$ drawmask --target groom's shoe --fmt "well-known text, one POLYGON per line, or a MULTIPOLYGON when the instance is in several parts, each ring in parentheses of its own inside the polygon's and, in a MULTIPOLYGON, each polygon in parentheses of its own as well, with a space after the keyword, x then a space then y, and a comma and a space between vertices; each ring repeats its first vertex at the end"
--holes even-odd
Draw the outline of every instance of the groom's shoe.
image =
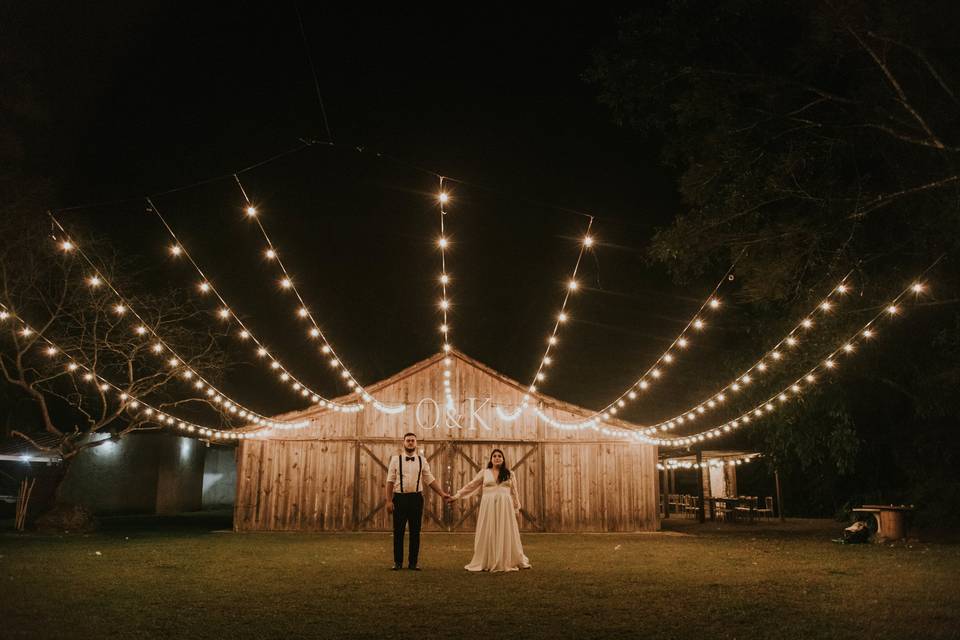
POLYGON ((395 564, 390 570, 397 571, 402 569, 402 565, 400 564, 395 564))
POLYGON ((417 571, 421 571, 421 570, 418 566, 414 565, 411 565, 407 568, 410 570, 417 571))

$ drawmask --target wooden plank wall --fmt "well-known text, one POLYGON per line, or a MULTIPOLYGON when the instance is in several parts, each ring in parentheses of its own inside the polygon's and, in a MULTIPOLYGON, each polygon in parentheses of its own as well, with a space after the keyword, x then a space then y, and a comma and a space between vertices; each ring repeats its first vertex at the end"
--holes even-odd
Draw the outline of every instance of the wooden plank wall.
MULTIPOLYGON (((383 402, 404 402, 411 406, 401 414, 391 415, 369 409, 355 414, 316 410, 288 416, 312 421, 307 429, 278 431, 266 438, 242 440, 239 447, 235 529, 239 531, 272 530, 328 531, 345 530, 390 530, 391 524, 383 506, 385 475, 390 456, 399 452, 402 435, 409 430, 419 434, 421 451, 446 489, 454 491, 473 478, 478 465, 485 466, 493 447, 504 449, 509 465, 517 467, 517 484, 524 510, 523 530, 556 532, 653 530, 658 529, 656 447, 607 436, 592 430, 567 431, 550 427, 529 411, 513 423, 498 419, 493 403, 484 404, 470 421, 469 412, 487 397, 509 411, 521 401, 523 389, 469 359, 456 358, 452 386, 462 408, 459 423, 422 429, 416 421, 416 404, 423 398, 443 399, 439 358, 370 389, 383 402)), ((426 490, 425 530, 473 530, 479 496, 447 507, 433 491, 426 490)), ((583 419, 584 411, 559 402, 543 409, 559 420, 583 419)), ((430 427, 434 413, 430 402, 420 406, 422 420, 430 427)))

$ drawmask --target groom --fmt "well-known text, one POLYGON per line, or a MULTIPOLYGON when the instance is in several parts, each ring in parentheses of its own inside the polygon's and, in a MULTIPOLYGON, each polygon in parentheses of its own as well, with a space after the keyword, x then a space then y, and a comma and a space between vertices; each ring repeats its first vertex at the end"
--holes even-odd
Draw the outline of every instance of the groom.
POLYGON ((403 547, 405 530, 408 522, 410 531, 409 560, 408 569, 419 570, 418 559, 424 500, 422 490, 423 485, 429 486, 445 499, 450 497, 443 489, 433 474, 426 459, 417 453, 417 439, 414 433, 405 433, 403 440, 404 454, 390 457, 386 480, 386 502, 387 512, 393 516, 394 571, 403 567, 403 547))

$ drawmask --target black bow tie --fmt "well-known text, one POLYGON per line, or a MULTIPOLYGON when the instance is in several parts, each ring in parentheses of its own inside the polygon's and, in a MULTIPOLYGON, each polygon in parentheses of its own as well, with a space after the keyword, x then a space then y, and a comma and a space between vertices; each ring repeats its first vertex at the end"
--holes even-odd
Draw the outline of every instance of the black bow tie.
POLYGON ((416 458, 415 457, 407 456, 405 458, 406 461, 415 461, 416 458))

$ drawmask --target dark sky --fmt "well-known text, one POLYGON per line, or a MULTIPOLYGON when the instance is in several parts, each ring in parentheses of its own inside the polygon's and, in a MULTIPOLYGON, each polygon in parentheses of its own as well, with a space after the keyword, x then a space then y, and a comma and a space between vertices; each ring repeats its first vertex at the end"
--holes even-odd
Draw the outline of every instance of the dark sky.
MULTIPOLYGON (((600 245, 583 263, 583 292, 570 303, 574 321, 564 332, 546 393, 591 406, 601 406, 631 382, 674 337, 720 274, 678 288, 643 256, 652 234, 679 210, 671 174, 658 163, 658 145, 615 126, 583 75, 593 50, 615 36, 619 10, 593 7, 548 13, 516 7, 334 11, 303 3, 302 16, 335 147, 314 146, 243 174, 243 180, 319 322, 361 382, 371 383, 439 350, 436 181, 413 166, 425 167, 463 181, 452 185, 450 271, 455 279, 452 341, 459 349, 526 383, 536 369, 587 219, 569 210, 592 213, 600 245), (404 161, 378 159, 376 150, 404 161)), ((80 233, 101 235, 149 268, 143 281, 193 287, 196 274, 164 255, 167 239, 159 222, 145 211, 142 197, 230 173, 297 146, 299 140, 327 138, 293 2, 229 7, 193 4, 35 5, 5 23, 15 32, 17 64, 47 115, 26 132, 29 166, 50 176, 59 188, 54 208, 108 201, 62 213, 63 222, 80 233)), ((156 197, 155 202, 230 302, 294 372, 331 394, 344 392, 309 347, 292 299, 277 291, 277 273, 261 259, 263 244, 242 214, 240 193, 230 178, 156 197)), ((224 388, 267 412, 298 406, 296 399, 253 366, 240 365, 228 378, 224 388)), ((664 411, 684 407, 684 392, 677 388, 664 411)))

